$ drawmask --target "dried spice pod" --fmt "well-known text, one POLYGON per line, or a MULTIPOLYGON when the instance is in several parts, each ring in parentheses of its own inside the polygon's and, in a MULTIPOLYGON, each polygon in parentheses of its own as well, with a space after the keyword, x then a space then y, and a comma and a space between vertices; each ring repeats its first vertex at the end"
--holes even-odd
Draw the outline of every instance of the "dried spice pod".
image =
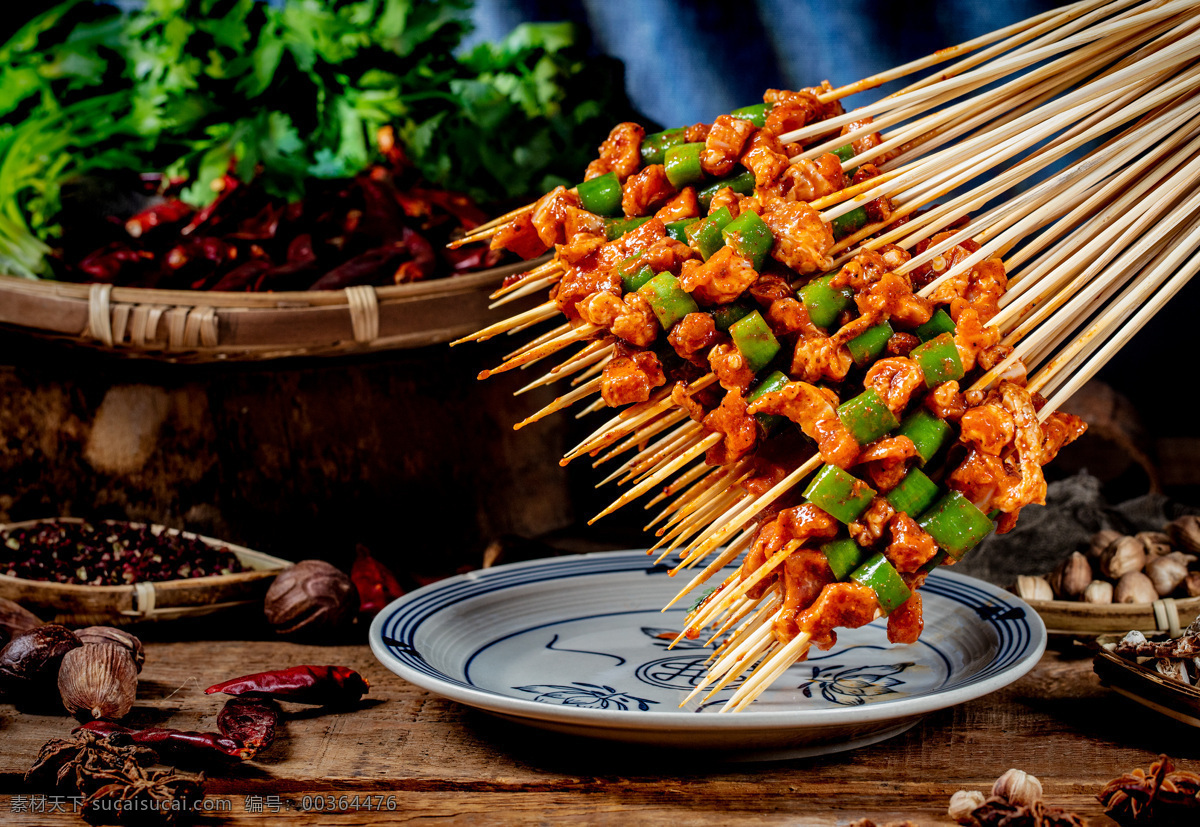
POLYGON ((259 673, 240 677, 211 686, 205 690, 206 694, 222 693, 236 696, 267 697, 299 703, 334 706, 355 703, 369 691, 369 682, 353 669, 342 666, 300 665, 281 670, 259 673))
POLYGON ((1128 572, 1141 571, 1146 561, 1145 545, 1135 537, 1125 536, 1112 543, 1102 554, 1100 560, 1100 569, 1104 576, 1111 580, 1117 580, 1128 572))
POLYGON ((352 620, 359 607, 359 597, 355 586, 348 576, 327 562, 318 560, 303 560, 281 572, 269 588, 264 600, 264 609, 267 620, 280 634, 302 633, 317 635, 336 630, 352 620))
POLYGON ((278 704, 269 699, 248 697, 233 697, 227 701, 218 716, 217 725, 222 735, 241 744, 251 751, 251 757, 268 748, 274 742, 281 714, 278 704))
POLYGON ((12 638, 36 628, 42 624, 39 618, 16 602, 0 597, 0 646, 7 644, 12 638))
POLYGON ((1188 575, 1188 558, 1195 559, 1192 555, 1185 555, 1180 552, 1173 552, 1160 556, 1154 557, 1146 564, 1144 572, 1151 581, 1159 597, 1166 596, 1175 591, 1188 575))
POLYGON ((46 683, 53 686, 61 661, 66 653, 82 645, 78 638, 66 627, 56 624, 46 624, 14 637, 0 652, 0 680, 16 690, 29 690, 46 683))
POLYGON ((144 664, 145 658, 144 648, 139 638, 124 630, 106 626, 92 626, 75 630, 76 635, 83 644, 92 644, 111 643, 127 649, 136 669, 140 673, 144 664))
POLYGON ((1081 597, 1081 601, 1086 603, 1098 605, 1110 604, 1113 602, 1114 590, 1114 585, 1106 581, 1094 580, 1084 591, 1081 597))
POLYGON ((1123 536, 1120 532, 1112 529, 1104 529, 1092 535, 1087 552, 1087 556, 1091 559, 1098 559, 1107 548, 1111 544, 1123 536))
POLYGON ((1076 599, 1081 595, 1093 578, 1091 566, 1085 556, 1079 552, 1072 552, 1058 567, 1049 581, 1058 599, 1071 600, 1076 599))
POLYGON ((978 824, 971 813, 985 804, 985 797, 982 793, 974 790, 959 790, 952 795, 948 807, 947 814, 959 824, 978 824))
POLYGON ((63 658, 58 674, 58 689, 66 709, 79 720, 85 722, 96 719, 118 720, 129 713, 136 697, 138 674, 129 651, 125 647, 110 643, 84 644, 68 652, 63 658))
POLYGON ((1150 603, 1157 600, 1159 596, 1150 578, 1144 573, 1140 571, 1130 571, 1121 576, 1114 588, 1114 603, 1150 603))
POLYGON ((1175 547, 1187 552, 1200 554, 1200 516, 1194 515, 1188 515, 1177 519, 1168 524, 1166 528, 1171 542, 1175 547))
POLYGON ((1001 775, 993 784, 992 795, 1006 799, 1010 803, 1021 805, 1030 806, 1043 800, 1043 789, 1039 779, 1022 770, 1013 768, 1001 775))
POLYGON ((1167 755, 1160 755, 1157 761, 1152 763, 1148 772, 1138 768, 1108 782, 1097 795, 1097 799, 1104 805, 1107 815, 1122 824, 1191 825, 1200 820, 1200 775, 1187 771, 1175 769, 1172 761, 1167 755))
POLYGON ((153 727, 137 729, 126 727, 110 721, 96 720, 83 725, 74 732, 85 731, 150 748, 163 757, 169 756, 185 762, 206 763, 244 760, 252 756, 252 752, 230 738, 218 734, 153 727))
POLYGON ((1170 537, 1166 533, 1158 531, 1142 531, 1133 536, 1142 543, 1147 555, 1148 560, 1158 556, 1169 554, 1172 550, 1170 537))
POLYGON ((1046 577, 1027 575, 1020 575, 1017 580, 1016 591, 1019 597, 1025 600, 1047 601, 1054 599, 1054 593, 1046 577))
POLYGON ((1200 572, 1194 571, 1189 571, 1183 583, 1183 588, 1189 597, 1195 597, 1200 596, 1200 572))

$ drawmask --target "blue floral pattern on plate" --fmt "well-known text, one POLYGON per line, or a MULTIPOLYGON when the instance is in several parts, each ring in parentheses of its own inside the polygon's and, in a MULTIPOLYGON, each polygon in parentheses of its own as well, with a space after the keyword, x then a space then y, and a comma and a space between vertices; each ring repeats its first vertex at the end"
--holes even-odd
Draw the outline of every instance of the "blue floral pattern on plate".
POLYGON ((533 700, 537 702, 596 709, 610 709, 627 710, 633 708, 648 712, 652 703, 657 705, 658 701, 639 698, 611 687, 573 681, 571 686, 551 685, 517 686, 512 689, 536 695, 533 700))

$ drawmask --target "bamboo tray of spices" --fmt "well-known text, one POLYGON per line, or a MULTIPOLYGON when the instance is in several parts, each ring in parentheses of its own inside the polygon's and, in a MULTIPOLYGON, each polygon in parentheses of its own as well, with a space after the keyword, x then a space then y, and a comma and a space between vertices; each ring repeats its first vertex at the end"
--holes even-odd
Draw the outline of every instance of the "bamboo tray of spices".
POLYGON ((272 359, 293 356, 320 356, 442 344, 481 326, 489 320, 489 295, 509 275, 529 269, 530 263, 519 262, 466 275, 393 286, 353 286, 342 290, 259 293, 170 290, 29 280, 0 274, 0 323, 38 335, 133 357, 145 357, 174 362, 201 362, 272 359))
MULTIPOLYGON (((162 580, 140 580, 119 585, 85 585, 29 579, 0 573, 0 596, 15 601, 53 622, 74 625, 108 624, 113 625, 203 616, 237 607, 260 603, 276 574, 293 564, 288 561, 260 552, 200 535, 156 525, 115 521, 97 521, 90 524, 97 527, 109 526, 127 532, 148 532, 156 537, 166 535, 204 544, 217 552, 233 555, 242 571, 162 580)), ((12 532, 42 528, 84 526, 90 523, 76 518, 53 518, 0 525, 0 535, 12 550, 12 532)), ((9 571, 8 567, 0 563, 0 570, 9 571)))

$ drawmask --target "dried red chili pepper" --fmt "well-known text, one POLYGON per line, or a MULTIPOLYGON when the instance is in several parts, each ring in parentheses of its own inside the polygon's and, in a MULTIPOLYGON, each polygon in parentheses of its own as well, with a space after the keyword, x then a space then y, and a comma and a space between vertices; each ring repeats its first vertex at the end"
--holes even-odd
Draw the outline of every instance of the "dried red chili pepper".
POLYGON ((193 208, 179 199, 170 199, 157 204, 136 214, 126 221, 125 226, 127 233, 134 238, 138 238, 150 230, 160 225, 178 223, 189 217, 193 212, 193 208))
POLYGON ((403 595, 404 591, 394 574, 385 566, 372 556, 366 547, 359 544, 356 548, 356 557, 350 573, 351 578, 360 596, 360 613, 367 616, 374 616, 389 603, 403 595))
POLYGON ((218 715, 217 726, 222 735, 242 745, 252 751, 252 756, 270 747, 276 736, 276 731, 280 718, 280 710, 274 702, 268 699, 248 697, 235 697, 228 700, 218 715))
POLYGON ((213 733, 205 733, 154 727, 134 729, 107 721, 98 720, 87 723, 73 731, 87 730, 106 737, 118 734, 125 735, 135 744, 151 748, 161 754, 170 754, 181 758, 198 760, 229 759, 244 760, 253 756, 255 752, 230 738, 213 733))
POLYGON ((322 705, 342 705, 356 702, 369 691, 369 683, 358 672, 343 666, 300 665, 281 670, 253 674, 229 680, 212 686, 205 690, 207 694, 221 693, 238 696, 267 697, 299 703, 322 705))

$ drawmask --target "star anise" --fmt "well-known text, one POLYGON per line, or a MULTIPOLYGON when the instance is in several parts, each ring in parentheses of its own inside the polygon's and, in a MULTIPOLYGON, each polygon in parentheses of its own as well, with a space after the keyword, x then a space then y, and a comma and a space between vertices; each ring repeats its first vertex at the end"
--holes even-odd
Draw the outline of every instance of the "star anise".
POLYGON ((1200 816, 1200 775, 1185 770, 1176 770, 1170 758, 1161 754, 1147 772, 1138 768, 1108 782, 1097 796, 1104 805, 1109 816, 1123 824, 1188 825, 1195 824, 1200 816))
POLYGON ((84 795, 105 784, 118 779, 130 769, 144 763, 152 763, 157 760, 156 753, 152 750, 115 739, 107 739, 87 731, 79 731, 67 739, 54 739, 45 744, 25 777, 27 783, 43 788, 53 788, 64 793, 84 795))
POLYGON ((160 770, 147 770, 137 767, 128 777, 103 786, 92 793, 83 802, 82 815, 90 824, 116 823, 130 825, 175 825, 188 816, 205 797, 203 773, 196 775, 160 770))

